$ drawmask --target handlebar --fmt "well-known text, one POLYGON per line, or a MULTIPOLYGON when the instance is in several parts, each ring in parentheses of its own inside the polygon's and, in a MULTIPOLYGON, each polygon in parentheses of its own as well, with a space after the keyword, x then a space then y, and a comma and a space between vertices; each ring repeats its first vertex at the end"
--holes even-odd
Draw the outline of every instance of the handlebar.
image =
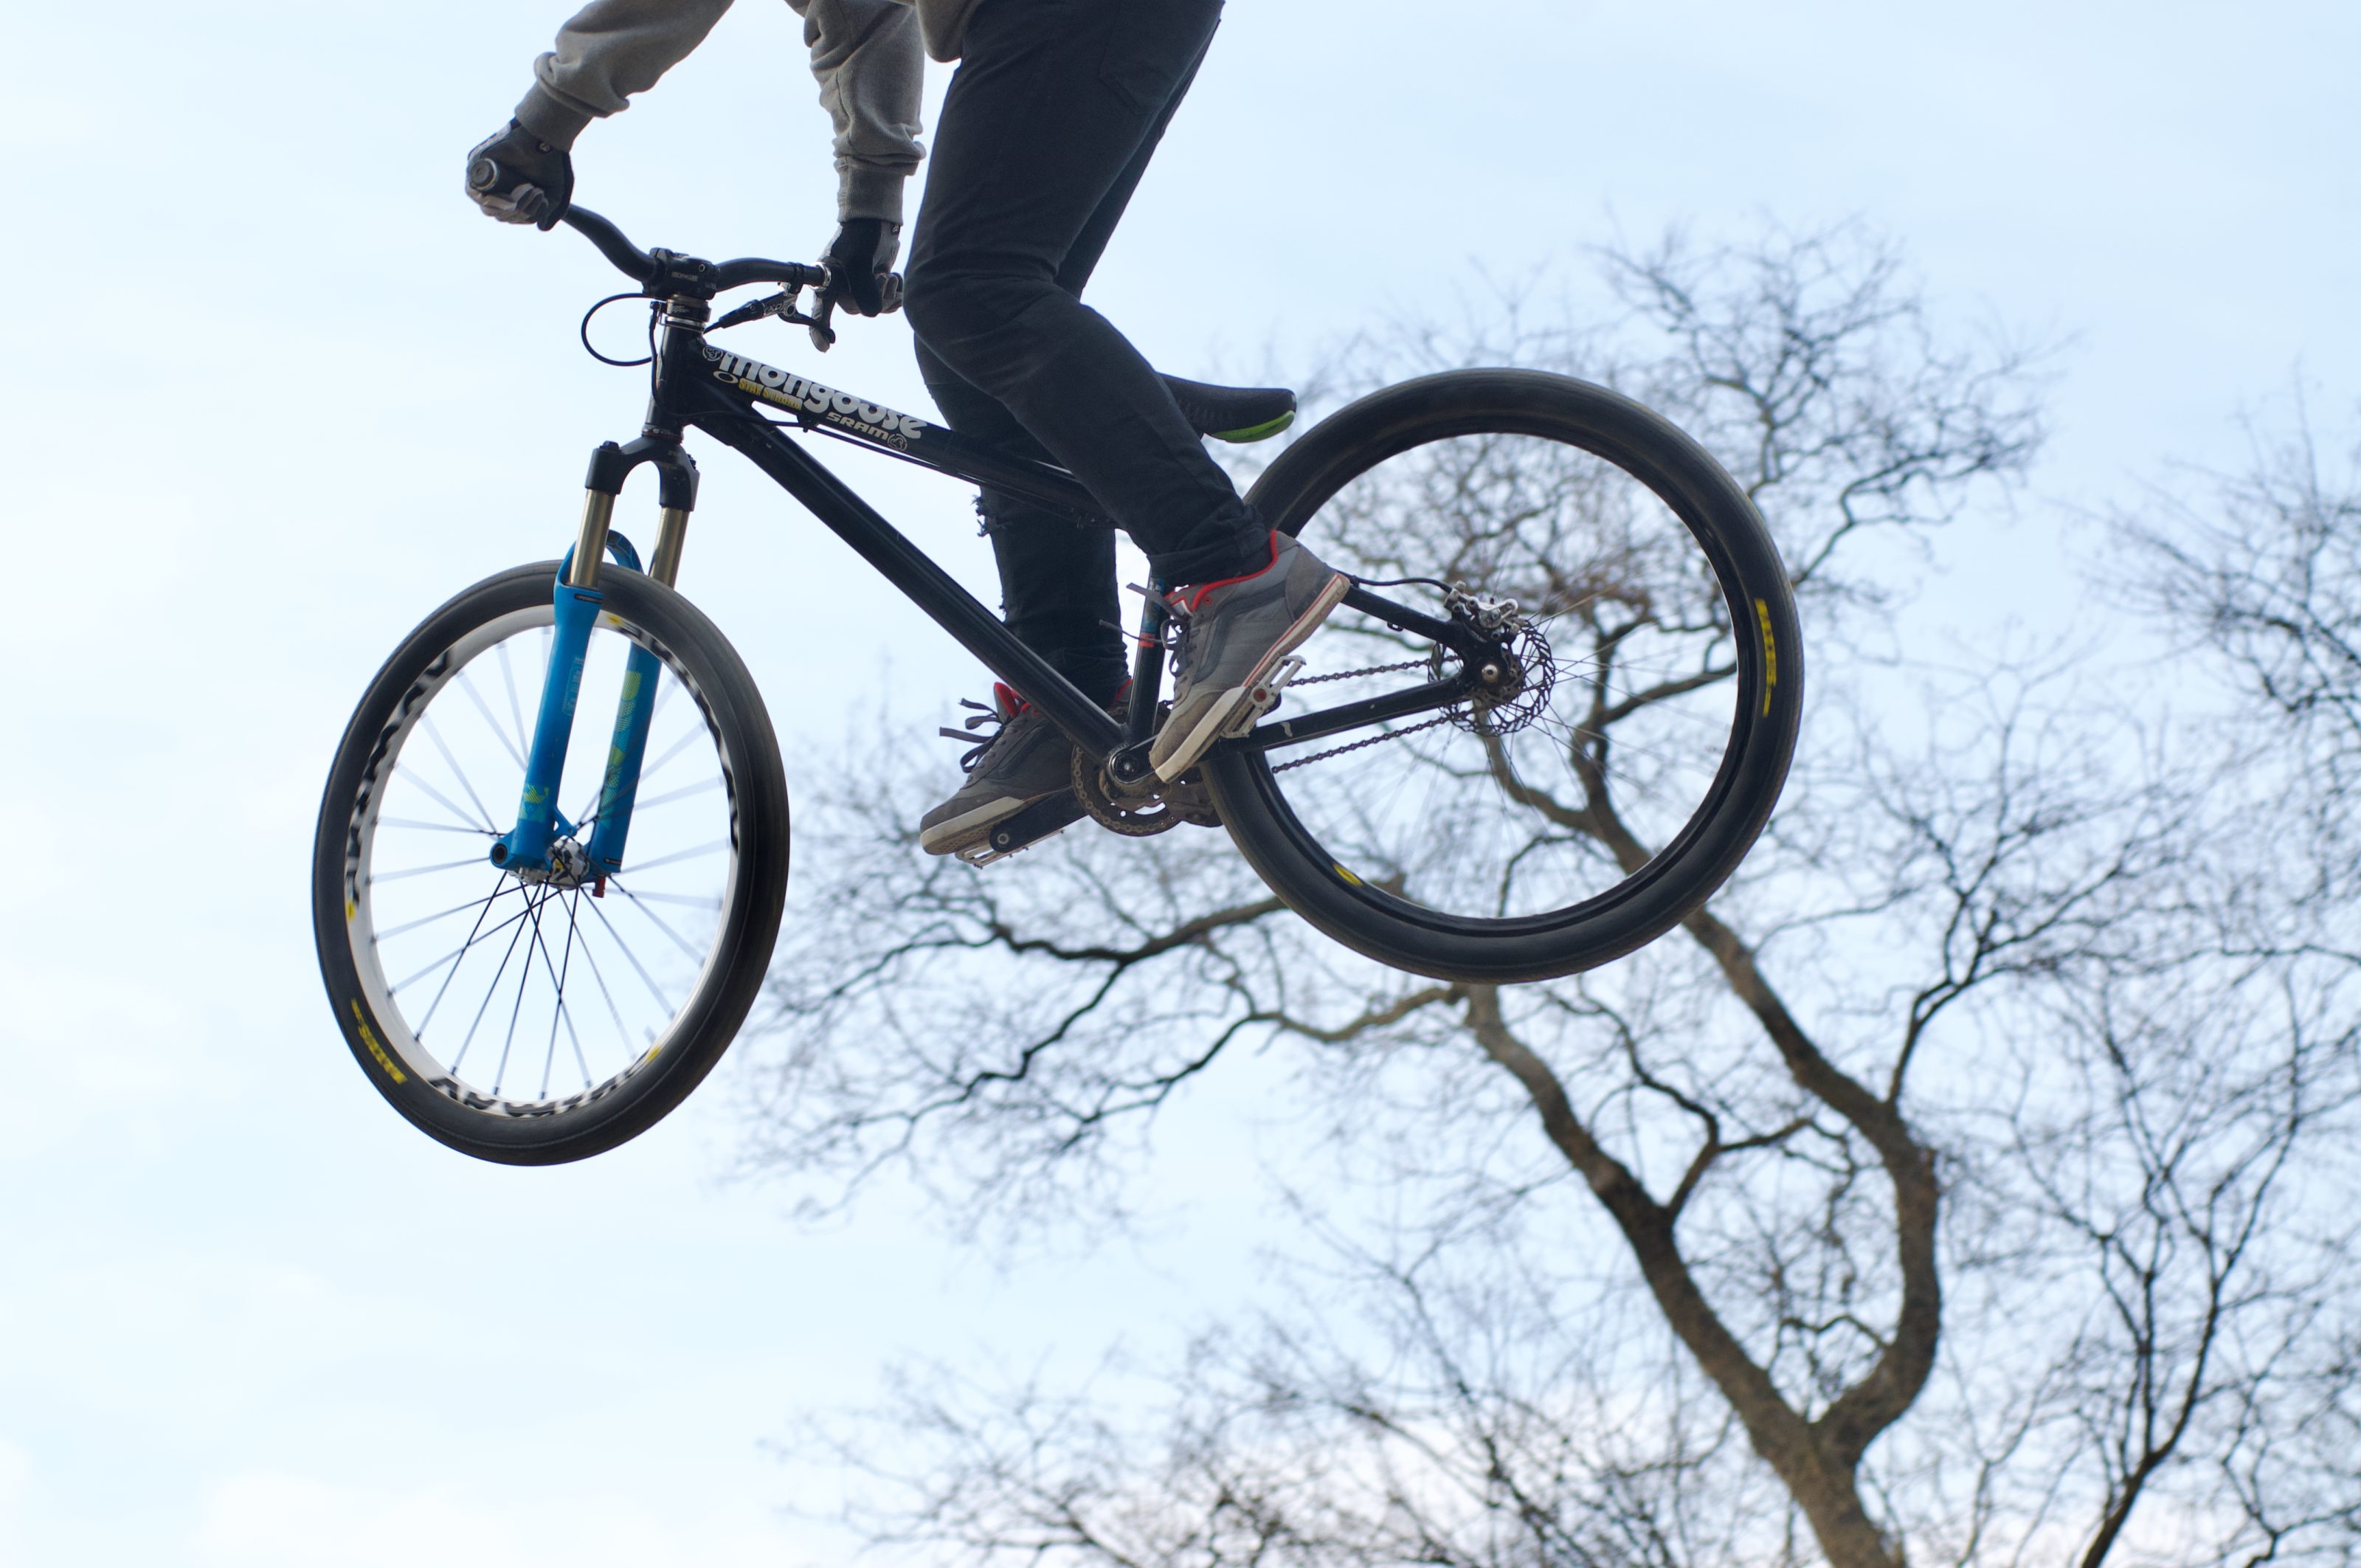
POLYGON ((612 265, 637 282, 644 283, 655 274, 655 265, 652 258, 633 246, 615 225, 596 213, 578 206, 569 206, 559 220, 588 237, 612 265))
POLYGON ((708 299, 721 291, 752 283, 774 281, 796 289, 826 287, 829 276, 826 267, 759 258, 741 258, 716 264, 663 249, 642 252, 609 220, 580 206, 568 206, 561 220, 590 240, 609 261, 653 298, 683 293, 708 299))

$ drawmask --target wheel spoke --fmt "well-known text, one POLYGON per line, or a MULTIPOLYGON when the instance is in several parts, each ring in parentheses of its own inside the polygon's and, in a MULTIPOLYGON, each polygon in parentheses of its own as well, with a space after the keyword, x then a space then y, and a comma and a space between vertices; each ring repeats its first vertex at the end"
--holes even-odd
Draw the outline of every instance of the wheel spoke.
MULTIPOLYGON (((475 685, 469 671, 464 669, 459 672, 459 684, 486 721, 487 726, 508 751, 521 772, 527 768, 525 754, 511 738, 475 685)), ((504 676, 506 647, 503 643, 501 650, 504 676)), ((512 683, 510 691, 511 702, 514 704, 514 692, 512 683)))
POLYGON ((496 831, 489 828, 425 822, 412 819, 382 817, 378 820, 380 827, 396 827, 419 830, 465 833, 486 837, 500 837, 496 831))
POLYGON ((546 959, 545 945, 543 940, 541 914, 555 894, 544 888, 540 896, 533 899, 528 907, 530 940, 523 961, 520 966, 516 995, 500 1058, 492 1080, 491 1091, 495 1096, 500 1095, 526 990, 531 981, 533 958, 537 951, 546 959))
POLYGON ((682 800, 710 793, 721 788, 724 782, 719 773, 703 783, 682 787, 653 797, 635 801, 633 810, 635 815, 682 800))
POLYGON ((428 866, 408 868, 394 872, 379 872, 372 871, 368 879, 371 885, 400 881, 421 875, 468 867, 488 866, 489 862, 483 856, 474 856, 464 859, 428 866))
POLYGON ((629 963, 659 1003, 667 1009, 667 1017, 676 1013, 667 995, 650 974, 595 900, 591 905, 592 911, 629 963))
POLYGON ((443 757, 479 815, 479 819, 488 827, 496 828, 496 819, 483 803, 448 746, 444 740, 431 711, 422 716, 422 727, 443 757))
MULTIPOLYGON (((626 894, 637 902, 656 902, 716 912, 724 906, 724 899, 719 895, 708 896, 695 896, 654 892, 641 891, 626 894)), ((646 868, 635 868, 635 872, 646 868)))
POLYGON ((692 961, 702 965, 708 955, 701 953, 651 910, 646 908, 643 902, 618 878, 610 880, 609 885, 638 907, 642 916, 671 939, 692 961))
POLYGON ((533 911, 529 894, 527 907, 510 922, 517 925, 519 930, 512 935, 500 964, 486 991, 484 998, 457 1054, 449 1065, 452 1075, 456 1077, 489 1007, 498 993, 509 963, 513 959, 518 942, 531 927, 533 911))
POLYGON ((503 876, 501 887, 484 898, 468 901, 435 914, 412 919, 395 927, 373 933, 372 941, 381 942, 429 924, 471 909, 480 909, 519 885, 503 876))
POLYGON ((675 742, 654 762, 642 767, 641 775, 642 783, 653 776, 678 756, 697 740, 708 733, 700 726, 694 726, 675 742))
MULTIPOLYGON (((522 908, 518 914, 505 918, 489 930, 481 930, 481 916, 478 927, 462 944, 396 983, 388 987, 389 995, 398 995, 400 992, 465 955, 478 941, 496 935, 524 916, 522 908)), ((427 1019, 422 1019, 421 1027, 431 1019, 433 1008, 430 1004, 427 1019)))
POLYGON ((582 948, 582 953, 602 998, 606 1003, 615 1025, 618 1038, 628 1047, 631 1042, 630 1031, 624 1022, 620 1009, 605 980, 586 931, 582 948))
POLYGON ((488 814, 471 820, 467 812, 424 780, 416 771, 405 763, 398 763, 395 772, 451 813, 460 821, 480 826, 496 836, 498 831, 488 814))
POLYGON ((556 1024, 563 1021, 582 1076, 583 1086, 586 1091, 593 1087, 590 1074, 565 994, 576 945, 581 889, 572 889, 566 902, 566 943, 556 981, 558 997, 541 1090, 542 1098, 547 1098, 554 1064, 556 1024))
POLYGON ((498 655, 504 685, 515 728, 516 743, 514 751, 520 757, 520 768, 525 765, 522 759, 522 750, 529 745, 529 739, 523 719, 518 691, 510 660, 510 644, 505 641, 499 645, 498 655))
POLYGON ((725 839, 638 863, 632 869, 635 873, 642 873, 660 867, 698 858, 730 849, 730 841, 725 839))

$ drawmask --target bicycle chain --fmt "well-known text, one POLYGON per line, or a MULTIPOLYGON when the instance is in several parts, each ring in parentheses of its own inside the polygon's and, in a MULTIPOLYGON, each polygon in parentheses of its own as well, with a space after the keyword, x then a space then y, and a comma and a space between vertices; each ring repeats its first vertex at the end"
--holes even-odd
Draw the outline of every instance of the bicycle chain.
MULTIPOLYGON (((1391 731, 1283 763, 1270 770, 1273 774, 1430 729, 1451 720, 1453 715, 1446 713, 1437 718, 1406 729, 1391 731)), ((1289 683, 1289 688, 1366 675, 1393 673, 1412 669, 1432 667, 1432 657, 1414 659, 1395 663, 1312 676, 1300 676, 1289 683)))
POLYGON ((1382 734, 1272 767, 1270 773, 1276 773, 1390 740, 1399 739, 1453 721, 1453 714, 1447 713, 1417 725, 1382 734))
POLYGON ((1430 658, 1418 658, 1396 663, 1310 676, 1299 676, 1289 683, 1290 687, 1317 684, 1372 674, 1392 673, 1416 668, 1429 667, 1432 662, 1430 658))

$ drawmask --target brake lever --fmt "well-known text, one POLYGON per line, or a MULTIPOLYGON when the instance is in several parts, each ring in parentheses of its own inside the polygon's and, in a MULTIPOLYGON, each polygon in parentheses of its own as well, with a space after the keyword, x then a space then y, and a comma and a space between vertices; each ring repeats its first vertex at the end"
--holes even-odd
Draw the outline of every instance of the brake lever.
MULTIPOLYGON (((817 352, 828 352, 837 341, 837 334, 831 323, 837 301, 823 285, 816 307, 818 313, 817 319, 798 316, 788 319, 799 320, 808 326, 811 339, 817 352)), ((881 315, 898 313, 902 307, 905 291, 905 280, 901 273, 892 272, 886 275, 881 290, 881 315)))
MULTIPOLYGON (((735 308, 712 323, 708 331, 716 331, 774 315, 785 323, 807 325, 816 351, 827 353, 838 339, 831 322, 836 302, 823 285, 817 294, 814 315, 800 309, 801 289, 787 291, 735 308)), ((882 291, 882 314, 895 313, 902 308, 905 283, 900 273, 888 274, 882 291)))
POLYGON ((774 315, 792 322, 804 322, 809 320, 796 307, 801 290, 781 292, 735 308, 710 323, 707 330, 715 331, 774 315))

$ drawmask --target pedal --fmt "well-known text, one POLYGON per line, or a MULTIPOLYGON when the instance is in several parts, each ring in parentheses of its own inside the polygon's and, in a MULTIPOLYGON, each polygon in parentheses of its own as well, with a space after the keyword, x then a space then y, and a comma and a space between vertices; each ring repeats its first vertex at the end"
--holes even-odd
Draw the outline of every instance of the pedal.
POLYGON ((976 867, 987 866, 1057 834, 1084 817, 1083 809, 1070 793, 1046 798, 1016 813, 994 827, 983 843, 958 853, 956 858, 976 867))
POLYGON ((1238 718, 1224 732, 1226 737, 1235 738, 1246 734, 1261 718, 1279 705, 1283 690, 1305 667, 1305 661, 1299 656, 1290 655, 1263 681, 1250 690, 1248 702, 1238 718))

